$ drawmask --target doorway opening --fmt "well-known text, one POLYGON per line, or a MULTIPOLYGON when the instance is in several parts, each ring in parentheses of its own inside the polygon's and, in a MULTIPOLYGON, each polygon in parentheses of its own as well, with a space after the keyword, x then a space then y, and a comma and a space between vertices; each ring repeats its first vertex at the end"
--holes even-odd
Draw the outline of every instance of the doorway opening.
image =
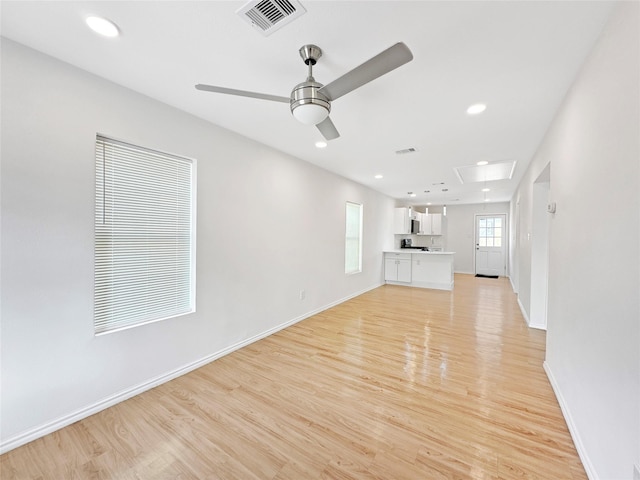
POLYGON ((533 184, 533 196, 531 255, 531 275, 529 327, 547 330, 547 326, 549 251, 550 216, 547 210, 550 188, 550 163, 544 169, 533 184))

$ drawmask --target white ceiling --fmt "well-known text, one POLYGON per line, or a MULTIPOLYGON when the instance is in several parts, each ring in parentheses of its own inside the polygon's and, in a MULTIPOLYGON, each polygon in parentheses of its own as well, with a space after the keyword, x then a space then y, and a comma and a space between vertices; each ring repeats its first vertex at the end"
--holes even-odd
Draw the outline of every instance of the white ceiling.
POLYGON ((16 41, 282 151, 369 186, 408 205, 472 203, 509 200, 570 85, 604 25, 613 3, 592 1, 317 1, 301 0, 308 13, 265 38, 234 13, 247 2, 229 1, 1 1, 1 35, 16 41), (307 69, 297 51, 303 44, 312 43, 322 47, 323 55, 314 69, 315 80, 326 84, 400 40, 412 50, 415 60, 333 102, 331 117, 342 136, 320 151, 313 144, 322 137, 315 128, 297 123, 286 104, 199 91, 193 85, 202 83, 286 96, 296 84, 305 80, 307 69), (489 193, 480 192, 485 183, 461 184, 454 170, 481 160, 492 162, 517 161, 512 180, 488 181, 489 193), (115 21, 123 34, 117 39, 101 38, 86 27, 84 17, 97 14, 115 21), (479 116, 467 116, 466 107, 477 102, 487 103, 488 109, 479 116), (396 155, 395 151, 415 147, 416 153, 396 155), (407 196, 409 190, 418 193, 414 199, 407 196))

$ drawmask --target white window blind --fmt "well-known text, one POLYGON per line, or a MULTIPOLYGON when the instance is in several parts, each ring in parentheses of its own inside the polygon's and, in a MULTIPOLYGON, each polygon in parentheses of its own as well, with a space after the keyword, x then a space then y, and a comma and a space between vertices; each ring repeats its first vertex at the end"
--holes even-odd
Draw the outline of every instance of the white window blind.
POLYGON ((94 324, 96 334, 119 330, 195 311, 194 188, 194 164, 192 160, 131 145, 98 135, 96 139, 96 174, 94 324))
POLYGON ((346 224, 345 247, 345 274, 351 274, 361 272, 362 264, 362 205, 350 202, 346 202, 346 224))

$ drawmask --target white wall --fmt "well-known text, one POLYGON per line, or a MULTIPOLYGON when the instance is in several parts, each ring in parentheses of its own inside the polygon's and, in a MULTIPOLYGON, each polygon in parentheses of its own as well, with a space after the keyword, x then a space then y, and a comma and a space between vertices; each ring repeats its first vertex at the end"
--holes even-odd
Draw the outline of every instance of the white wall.
POLYGON ((640 464, 640 114, 640 11, 638 2, 623 2, 617 5, 603 33, 568 93, 513 199, 520 204, 520 237, 514 253, 519 265, 519 294, 529 306, 531 250, 527 237, 532 227, 533 184, 546 165, 551 162, 550 200, 557 202, 557 212, 550 221, 548 323, 546 368, 590 478, 604 480, 632 479, 634 463, 640 464))
POLYGON ((297 319, 382 283, 382 250, 391 247, 393 200, 360 185, 242 137, 5 39, 2 43, 2 211, 1 442, 6 450, 171 377, 297 319), (93 336, 93 257, 94 145, 97 132, 136 144, 197 159, 197 313, 105 336, 93 336), (344 276, 345 201, 364 203, 363 274, 344 276), (306 289, 306 300, 299 300, 299 289, 306 289))
POLYGON ((444 223, 446 230, 446 250, 455 252, 454 259, 454 271, 457 273, 466 273, 471 274, 475 273, 474 254, 475 256, 475 215, 500 214, 509 214, 509 203, 503 202, 498 203, 469 204, 463 205, 448 205, 446 221, 444 223))

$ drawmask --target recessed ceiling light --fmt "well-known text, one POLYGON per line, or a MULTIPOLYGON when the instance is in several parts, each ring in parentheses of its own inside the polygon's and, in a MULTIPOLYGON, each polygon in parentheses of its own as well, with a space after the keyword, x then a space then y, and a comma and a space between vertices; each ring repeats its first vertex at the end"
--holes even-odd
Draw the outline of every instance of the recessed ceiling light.
POLYGON ((117 37, 119 34, 119 30, 117 26, 112 22, 104 18, 94 16, 86 17, 86 22, 89 27, 95 32, 101 35, 108 37, 117 37))
POLYGON ((484 104, 479 103, 469 106, 467 110, 467 114, 472 115, 480 114, 486 110, 486 105, 484 104))
POLYGON ((327 143, 323 141, 317 141, 315 144, 316 147, 320 149, 327 147, 327 143))
POLYGON ((476 165, 481 166, 487 165, 490 162, 486 161, 478 161, 476 164, 476 165))
POLYGON ((383 178, 383 175, 379 174, 378 174, 374 176, 374 178, 379 179, 383 178))
POLYGON ((490 190, 490 188, 484 188, 483 187, 482 192, 489 192, 490 190))
POLYGON ((426 206, 427 205, 429 206, 433 204, 431 202, 427 202, 426 206))
POLYGON ((485 202, 489 202, 491 200, 487 198, 484 199, 485 202))
POLYGON ((408 148, 395 151, 396 154, 401 155, 410 153, 414 153, 418 150, 416 148, 412 147, 408 148))

